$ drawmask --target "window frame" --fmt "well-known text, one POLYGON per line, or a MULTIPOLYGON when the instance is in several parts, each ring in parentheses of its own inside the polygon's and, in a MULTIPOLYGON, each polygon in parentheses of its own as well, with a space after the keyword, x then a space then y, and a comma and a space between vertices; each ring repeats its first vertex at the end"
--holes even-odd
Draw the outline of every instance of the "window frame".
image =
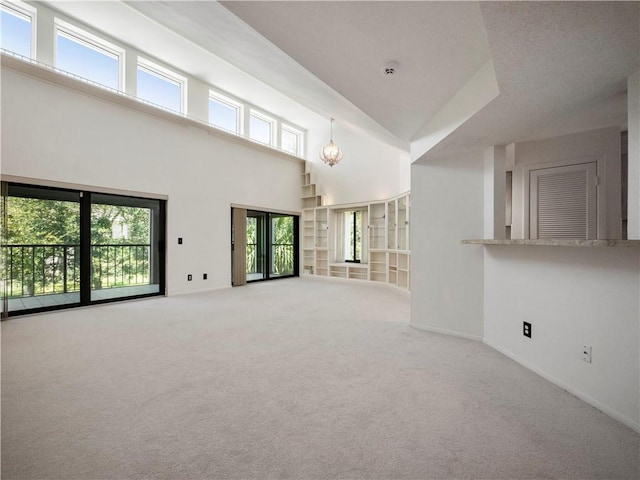
POLYGON ((362 230, 363 222, 363 209, 355 209, 353 210, 347 210, 343 212, 345 233, 344 237, 345 241, 344 249, 344 261, 347 263, 362 263, 363 241, 363 234, 362 230), (353 228, 348 238, 347 236, 347 223, 351 215, 353 219, 353 228), (357 238, 358 230, 360 230, 360 258, 358 258, 357 238), (349 243, 346 242, 347 238, 353 241, 353 251, 349 251, 349 243), (351 259, 347 259, 347 255, 351 255, 351 259), (360 217, 360 221, 358 224, 358 213, 360 217))
MULTIPOLYGON (((178 113, 185 115, 187 114, 187 78, 177 72, 145 58, 138 56, 136 66, 136 81, 139 68, 147 73, 155 76, 161 79, 178 84, 180 87, 180 110, 178 113)), ((137 82, 136 83, 136 97, 142 101, 147 101, 140 97, 137 82)), ((159 107, 171 111, 169 108, 161 105, 156 105, 159 107)))
POLYGON ((302 157, 303 148, 304 134, 301 130, 291 126, 283 123, 281 127, 280 138, 280 149, 287 153, 289 153, 299 157, 302 157), (297 138, 297 147, 295 153, 287 151, 282 148, 282 136, 285 131, 296 136, 297 138))
MULTIPOLYGON (((121 92, 125 92, 125 67, 126 61, 125 57, 126 53, 125 49, 103 38, 78 27, 57 17, 54 17, 54 38, 53 42, 54 60, 54 65, 56 69, 61 70, 58 66, 58 34, 68 39, 86 47, 94 50, 99 53, 111 55, 117 58, 118 64, 118 84, 116 90, 121 92)), ((111 89, 111 87, 101 84, 90 79, 86 80, 103 87, 111 89)), ((69 73, 80 77, 72 72, 67 72, 69 73)))
POLYGON ((25 3, 18 0, 2 0, 0 3, 0 10, 3 10, 9 14, 19 17, 27 17, 29 20, 31 28, 30 35, 30 59, 36 59, 36 41, 37 37, 36 33, 37 21, 37 9, 25 3))
MULTIPOLYGON (((1 312, 2 319, 29 314, 144 298, 166 295, 167 276, 166 245, 167 208, 168 198, 164 195, 147 194, 104 188, 84 188, 80 185, 41 181, 22 183, 2 180, 0 196, 3 202, 12 197, 36 198, 46 200, 59 200, 58 196, 69 197, 77 197, 67 201, 77 202, 79 207, 77 221, 78 235, 77 252, 79 276, 78 291, 79 295, 77 301, 13 310, 9 310, 8 305, 9 297, 4 289, 0 299, 4 304, 1 312), (150 226, 150 235, 152 250, 155 254, 151 254, 153 263, 155 272, 158 288, 157 292, 136 293, 129 295, 113 296, 105 298, 92 298, 93 287, 91 281, 92 249, 95 245, 92 240, 92 206, 106 203, 97 201, 94 197, 112 200, 107 205, 126 205, 130 203, 135 207, 150 203, 155 206, 156 217, 150 221, 156 222, 156 227, 150 226), (15 195, 14 190, 31 191, 29 195, 15 195)), ((8 218, 4 216, 1 220, 3 231, 8 225, 8 218)), ((48 295, 56 294, 55 290, 48 295)))
POLYGON ((249 140, 259 144, 268 146, 272 148, 276 146, 277 130, 276 131, 277 125, 276 119, 258 110, 251 108, 249 112, 249 129, 248 136, 249 140), (269 143, 265 143, 255 139, 251 138, 251 133, 250 120, 252 116, 269 124, 270 128, 269 143))
MULTIPOLYGON (((219 103, 236 109, 237 113, 236 122, 236 129, 234 133, 238 135, 244 135, 244 104, 218 92, 210 88, 209 95, 209 101, 214 101, 219 103)), ((210 109, 208 109, 208 116, 209 124, 216 128, 225 131, 229 131, 221 127, 220 127, 210 122, 210 109)), ((208 107, 210 106, 208 102, 208 107)))

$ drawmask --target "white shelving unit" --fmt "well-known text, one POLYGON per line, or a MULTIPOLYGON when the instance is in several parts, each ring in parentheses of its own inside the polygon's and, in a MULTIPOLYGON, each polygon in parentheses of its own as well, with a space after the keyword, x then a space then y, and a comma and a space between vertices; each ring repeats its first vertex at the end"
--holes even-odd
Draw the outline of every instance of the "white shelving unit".
POLYGON ((386 203, 373 203, 369 205, 369 226, 368 224, 369 232, 369 250, 382 250, 386 249, 386 203))
POLYGON ((328 249, 328 209, 325 207, 315 208, 315 221, 316 229, 315 233, 316 237, 316 242, 315 247, 319 249, 328 249))
POLYGON ((383 282, 387 282, 387 252, 384 250, 381 251, 377 250, 376 251, 370 250, 369 253, 369 271, 370 275, 369 280, 374 281, 383 282))
POLYGON ((397 204, 397 249, 400 251, 409 251, 409 235, 408 237, 409 229, 409 196, 398 197, 397 204))
POLYGON ((397 240, 396 242, 397 234, 397 199, 392 199, 387 202, 387 249, 390 250, 397 250, 397 240))
POLYGON ((364 280, 368 280, 368 274, 369 270, 368 265, 364 264, 350 263, 332 263, 329 268, 330 268, 330 276, 334 277, 354 279, 364 280))
POLYGON ((410 197, 407 193, 391 199, 358 204, 323 206, 303 209, 302 219, 303 223, 303 273, 340 278, 365 280, 384 283, 408 290, 410 286, 409 215, 410 197), (363 221, 368 229, 368 236, 363 244, 367 251, 363 258, 367 259, 367 263, 356 263, 344 262, 343 258, 337 258, 336 246, 342 240, 339 236, 343 230, 337 221, 341 213, 352 209, 364 210, 363 221))

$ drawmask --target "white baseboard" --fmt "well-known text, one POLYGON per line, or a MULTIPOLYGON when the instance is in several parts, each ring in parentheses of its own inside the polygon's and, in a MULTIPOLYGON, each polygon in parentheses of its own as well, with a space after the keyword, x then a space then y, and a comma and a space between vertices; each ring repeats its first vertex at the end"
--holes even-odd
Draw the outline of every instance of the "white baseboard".
POLYGON ((627 426, 640 434, 640 424, 629 418, 617 411, 603 404, 590 396, 566 383, 550 375, 533 365, 503 348, 497 346, 484 339, 485 344, 499 352, 554 384, 570 393, 592 406, 600 410, 604 413, 627 426))
POLYGON ((172 293, 167 290, 166 297, 174 297, 178 296, 194 294, 211 292, 234 288, 231 286, 220 286, 218 287, 214 287, 202 289, 194 290, 183 291, 172 293))
POLYGON ((448 335, 467 339, 477 341, 483 341, 483 338, 476 336, 454 331, 443 329, 422 326, 411 323, 410 326, 419 330, 448 335))

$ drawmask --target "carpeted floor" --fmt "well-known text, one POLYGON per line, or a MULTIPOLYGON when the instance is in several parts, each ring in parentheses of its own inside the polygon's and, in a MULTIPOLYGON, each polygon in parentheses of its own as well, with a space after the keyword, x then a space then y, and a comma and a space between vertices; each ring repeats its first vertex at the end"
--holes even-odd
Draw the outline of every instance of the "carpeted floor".
POLYGON ((138 479, 287 478, 316 479, 539 478, 640 478, 640 435, 480 343, 411 329, 408 294, 383 286, 305 277, 257 284, 215 292, 133 302, 14 319, 2 323, 2 479, 138 479))

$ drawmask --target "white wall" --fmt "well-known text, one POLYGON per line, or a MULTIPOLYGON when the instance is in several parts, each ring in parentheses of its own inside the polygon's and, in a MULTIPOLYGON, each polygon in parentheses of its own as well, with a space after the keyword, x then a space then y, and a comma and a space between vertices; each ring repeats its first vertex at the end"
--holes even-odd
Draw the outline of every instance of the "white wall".
POLYGON ((187 127, 51 84, 2 68, 2 174, 168 195, 167 264, 168 292, 175 293, 230 286, 230 204, 235 203, 267 208, 295 211, 300 209, 301 160, 247 144, 231 141, 198 128, 187 127), (186 282, 187 273, 194 274, 194 281, 186 282), (177 237, 184 237, 184 245, 177 245, 177 237), (203 282, 202 275, 209 273, 209 280, 203 282))
POLYGON ((628 107, 628 239, 640 239, 640 70, 628 77, 627 85, 628 107))
POLYGON ((640 430, 640 381, 639 330, 640 252, 635 248, 590 248, 511 246, 493 246, 485 248, 484 271, 485 279, 484 318, 486 343, 549 379, 635 429, 640 430), (592 364, 581 361, 582 344, 592 345, 592 364), (523 337, 522 321, 532 323, 532 339, 523 337))
POLYGON ((344 152, 343 160, 336 166, 330 167, 322 162, 319 157, 320 149, 328 143, 330 138, 330 125, 328 121, 326 132, 319 128, 308 132, 308 159, 313 162, 312 172, 323 193, 326 205, 360 202, 390 198, 410 190, 410 159, 408 153, 384 143, 341 126, 338 122, 334 123, 333 140, 344 152))
POLYGON ((480 339, 483 335, 483 255, 482 247, 459 244, 462 239, 483 238, 483 209, 484 167, 483 152, 444 159, 433 160, 423 163, 414 163, 411 170, 412 180, 411 219, 411 325, 419 328, 480 339))
POLYGON ((513 170, 513 209, 512 238, 517 239, 526 238, 524 207, 524 181, 528 182, 523 169, 524 165, 544 164, 575 160, 579 161, 588 157, 595 157, 604 161, 603 173, 599 172, 601 183, 599 190, 598 209, 606 221, 598 230, 598 238, 620 239, 622 234, 621 225, 621 163, 620 128, 615 127, 595 130, 537 141, 519 143, 515 144, 515 166, 513 170), (607 193, 601 195, 603 188, 607 193))

